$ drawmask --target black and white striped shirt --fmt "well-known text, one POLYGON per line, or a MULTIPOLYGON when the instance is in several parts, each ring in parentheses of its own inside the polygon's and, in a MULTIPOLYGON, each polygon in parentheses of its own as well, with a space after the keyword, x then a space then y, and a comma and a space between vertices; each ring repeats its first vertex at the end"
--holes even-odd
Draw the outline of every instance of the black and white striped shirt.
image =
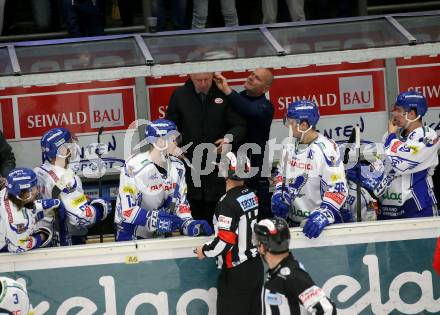
POLYGON ((266 276, 266 280, 262 294, 263 315, 301 315, 305 314, 328 315, 332 315, 336 314, 336 307, 332 301, 328 299, 323 290, 317 286, 315 284, 309 275, 299 264, 290 253, 287 257, 279 263, 277 267, 268 270, 266 276))
POLYGON ((219 268, 232 268, 249 259, 258 256, 258 252, 256 248, 252 243, 252 234, 254 225, 257 221, 258 209, 258 199, 254 192, 245 186, 239 186, 231 189, 224 194, 215 208, 214 221, 216 236, 214 240, 204 245, 203 250, 206 257, 217 257, 217 260, 219 268))

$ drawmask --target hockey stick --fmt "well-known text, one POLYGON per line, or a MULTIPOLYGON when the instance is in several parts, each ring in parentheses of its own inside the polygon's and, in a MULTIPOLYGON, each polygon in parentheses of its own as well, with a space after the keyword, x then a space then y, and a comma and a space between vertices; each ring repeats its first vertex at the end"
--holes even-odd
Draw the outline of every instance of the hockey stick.
MULTIPOLYGON (((288 149, 289 151, 291 144, 292 146, 293 138, 293 132, 291 127, 289 124, 288 129, 289 134, 288 136, 288 140, 286 144, 286 148, 284 157, 281 158, 285 159, 283 161, 283 170, 282 174, 283 178, 282 185, 282 190, 280 191, 284 192, 286 184, 287 184, 287 167, 289 158, 288 157, 288 149)), ((282 195, 283 196, 284 196, 283 192, 282 195)))
MULTIPOLYGON (((98 157, 99 164, 98 165, 99 172, 98 187, 98 194, 99 198, 102 198, 102 176, 101 172, 102 168, 102 160, 101 158, 102 154, 100 148, 99 148, 101 143, 100 140, 102 134, 104 130, 104 126, 101 126, 98 131, 97 138, 98 145, 96 149, 95 148, 95 152, 98 157)), ((103 243, 103 225, 101 220, 99 227, 100 239, 100 243, 103 243)))
MULTIPOLYGON (((361 222, 362 221, 361 196, 361 186, 358 182, 356 185, 356 206, 357 222, 361 222)), ((360 156, 360 130, 359 125, 356 125, 355 129, 355 138, 356 158, 356 164, 360 162, 361 157, 360 156)), ((360 178, 360 176, 361 168, 358 168, 358 178, 360 178)))

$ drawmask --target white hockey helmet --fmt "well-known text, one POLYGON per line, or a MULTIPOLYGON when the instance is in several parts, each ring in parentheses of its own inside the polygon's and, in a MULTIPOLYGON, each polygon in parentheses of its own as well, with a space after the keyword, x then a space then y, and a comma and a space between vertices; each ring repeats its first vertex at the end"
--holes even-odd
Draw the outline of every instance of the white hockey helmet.
POLYGON ((31 308, 29 299, 26 288, 18 282, 12 279, 5 277, 0 277, 0 314, 16 314, 27 315, 31 313, 31 308))

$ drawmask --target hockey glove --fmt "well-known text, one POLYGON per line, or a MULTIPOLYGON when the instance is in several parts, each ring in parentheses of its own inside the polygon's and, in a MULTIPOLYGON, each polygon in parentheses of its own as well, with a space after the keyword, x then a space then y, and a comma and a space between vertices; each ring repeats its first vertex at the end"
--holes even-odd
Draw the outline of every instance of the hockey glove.
POLYGON ((383 194, 383 193, 388 186, 394 176, 393 172, 389 172, 390 175, 384 176, 384 171, 380 169, 376 170, 374 166, 370 162, 366 161, 361 161, 353 167, 347 171, 347 179, 359 185, 365 189, 375 198, 376 198, 383 194))
POLYGON ((156 231, 160 233, 170 233, 172 232, 173 224, 173 215, 163 210, 151 210, 147 212, 147 220, 146 225, 150 232, 156 231))
POLYGON ((213 234, 213 231, 211 227, 206 220, 190 220, 189 222, 184 229, 184 234, 190 236, 205 236, 203 235, 209 236, 213 234))
POLYGON ((61 202, 59 199, 47 199, 43 200, 36 200, 35 203, 35 209, 36 217, 37 221, 39 221, 45 217, 51 217, 51 218, 55 217, 55 209, 56 209, 60 206, 61 202))
POLYGON ((308 175, 306 174, 296 177, 294 183, 288 185, 288 194, 289 192, 291 202, 298 196, 301 190, 307 181, 308 177, 308 175))
POLYGON ((286 219, 287 218, 291 202, 291 200, 290 196, 287 192, 279 190, 273 194, 271 202, 272 206, 272 212, 274 216, 286 219))
POLYGON ((320 208, 320 209, 315 210, 308 216, 307 221, 303 228, 303 232, 307 238, 317 238, 321 233, 324 228, 335 221, 333 214, 331 210, 325 209, 320 208))

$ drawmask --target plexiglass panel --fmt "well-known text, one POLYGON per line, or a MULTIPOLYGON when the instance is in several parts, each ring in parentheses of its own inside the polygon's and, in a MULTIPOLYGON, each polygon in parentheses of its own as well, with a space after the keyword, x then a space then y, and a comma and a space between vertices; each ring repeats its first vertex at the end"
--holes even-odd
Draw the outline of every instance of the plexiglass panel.
POLYGON ((11 62, 9 56, 8 49, 5 47, 1 48, 0 49, 0 76, 9 75, 13 74, 13 72, 11 62))
POLYGON ((146 64, 140 50, 133 38, 125 38, 119 39, 102 41, 74 43, 26 47, 16 47, 17 54, 21 68, 22 73, 36 73, 77 70, 119 67, 141 65, 146 64))
POLYGON ((403 26, 416 38, 419 43, 428 42, 436 42, 440 41, 440 14, 435 16, 429 16, 407 17, 400 17, 395 19, 403 26))
POLYGON ((407 39, 403 36, 389 23, 384 19, 377 20, 359 21, 307 26, 300 26, 284 28, 271 28, 269 29, 276 39, 285 49, 287 54, 295 54, 330 51, 360 49, 408 44, 407 39))
POLYGON ((259 30, 248 30, 242 31, 214 33, 162 36, 144 37, 144 39, 156 64, 165 64, 196 61, 247 58, 277 55, 276 52, 259 30))

